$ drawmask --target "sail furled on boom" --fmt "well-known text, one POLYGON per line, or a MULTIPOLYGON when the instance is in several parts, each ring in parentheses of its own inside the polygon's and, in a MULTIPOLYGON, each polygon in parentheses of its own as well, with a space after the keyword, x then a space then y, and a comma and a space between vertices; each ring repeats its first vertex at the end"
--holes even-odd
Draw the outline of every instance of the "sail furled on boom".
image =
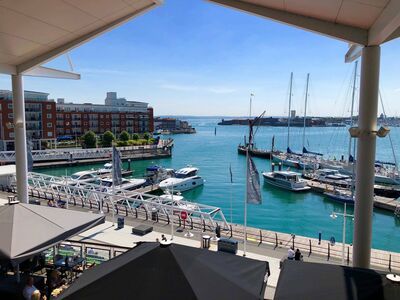
POLYGON ((304 146, 303 149, 303 153, 306 154, 310 154, 319 156, 323 156, 323 155, 322 153, 314 152, 307 150, 304 146))

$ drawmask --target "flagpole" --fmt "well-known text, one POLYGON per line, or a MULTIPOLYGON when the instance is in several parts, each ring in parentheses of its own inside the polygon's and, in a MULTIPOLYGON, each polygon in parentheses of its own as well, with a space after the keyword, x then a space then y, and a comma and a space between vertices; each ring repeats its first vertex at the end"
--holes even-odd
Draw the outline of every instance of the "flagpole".
POLYGON ((112 195, 111 199, 112 209, 112 221, 113 227, 115 224, 115 218, 114 203, 115 187, 115 166, 115 159, 114 155, 115 150, 114 148, 115 146, 113 144, 112 159, 112 164, 113 162, 112 171, 112 195))
POLYGON ((246 183, 244 205, 244 245, 243 256, 246 256, 247 240, 247 205, 248 189, 249 171, 249 165, 248 167, 249 162, 249 158, 248 147, 246 149, 246 183))
POLYGON ((232 174, 231 165, 230 166, 230 222, 232 225, 232 212, 233 208, 232 203, 233 198, 232 187, 233 182, 232 178, 232 174))

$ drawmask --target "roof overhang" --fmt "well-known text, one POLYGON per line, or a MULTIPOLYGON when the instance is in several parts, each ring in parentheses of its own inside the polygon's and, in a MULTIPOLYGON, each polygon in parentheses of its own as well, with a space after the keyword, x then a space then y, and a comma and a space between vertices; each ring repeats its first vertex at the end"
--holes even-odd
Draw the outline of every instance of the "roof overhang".
POLYGON ((350 43, 364 46, 379 45, 385 42, 400 36, 400 1, 394 0, 364 0, 354 1, 332 0, 328 1, 314 0, 207 0, 224 6, 233 8, 300 28, 345 41, 350 43))
POLYGON ((41 66, 47 62, 96 37, 121 25, 161 4, 162 0, 103 0, 99 1, 85 0, 39 0, 25 1, 4 0, 0 2, 0 25, 2 29, 0 33, 0 73, 75 79, 79 79, 79 74, 46 68, 41 66))

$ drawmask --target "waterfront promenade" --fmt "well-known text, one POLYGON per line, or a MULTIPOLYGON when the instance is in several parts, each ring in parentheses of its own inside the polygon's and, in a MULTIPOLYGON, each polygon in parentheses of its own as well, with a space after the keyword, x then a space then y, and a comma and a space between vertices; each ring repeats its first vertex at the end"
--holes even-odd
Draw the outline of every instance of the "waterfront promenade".
MULTIPOLYGON (((288 249, 291 246, 300 249, 306 259, 315 259, 321 262, 328 262, 337 263, 341 261, 342 255, 342 244, 337 242, 333 244, 330 241, 296 235, 248 227, 247 232, 248 245, 262 250, 259 251, 271 251, 280 259, 284 258, 288 249)), ((134 213, 124 205, 116 205, 116 212, 115 219, 119 216, 125 217, 127 223, 147 222, 164 229, 165 233, 170 233, 170 219, 160 215, 154 219, 150 212, 140 209, 136 209, 134 213)), ((391 270, 400 271, 400 253, 391 252, 377 249, 371 249, 371 264, 373 268, 389 271, 391 270)), ((175 229, 180 228, 184 231, 189 230, 194 233, 201 234, 205 232, 212 235, 214 234, 214 229, 195 218, 188 218, 185 223, 179 216, 175 216, 173 219, 175 229)), ((98 203, 91 201, 87 202, 77 199, 69 200, 69 208, 78 210, 98 212, 99 208, 98 203)), ((226 228, 221 232, 223 236, 235 239, 242 243, 244 230, 243 226, 239 224, 229 224, 229 228, 226 228)), ((57 198, 50 193, 45 194, 37 194, 34 199, 39 200, 42 205, 47 205, 48 198, 55 199, 57 198)), ((352 265, 352 245, 345 244, 345 261, 347 265, 352 265)), ((109 206, 105 206, 104 211, 111 221, 111 211, 109 206)), ((0 197, 5 199, 12 194, 1 192, 0 197)))

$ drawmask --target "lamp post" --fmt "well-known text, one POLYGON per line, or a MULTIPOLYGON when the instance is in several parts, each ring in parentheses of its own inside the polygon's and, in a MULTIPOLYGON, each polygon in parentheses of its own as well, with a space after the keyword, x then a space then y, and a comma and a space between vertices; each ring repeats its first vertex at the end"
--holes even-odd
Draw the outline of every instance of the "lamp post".
POLYGON ((354 220, 354 215, 348 214, 347 215, 346 208, 346 203, 344 203, 344 211, 343 213, 335 212, 333 211, 330 215, 331 218, 335 220, 338 216, 342 216, 343 217, 342 242, 342 265, 344 265, 345 257, 345 252, 346 234, 346 218, 349 217, 353 218, 354 220))

